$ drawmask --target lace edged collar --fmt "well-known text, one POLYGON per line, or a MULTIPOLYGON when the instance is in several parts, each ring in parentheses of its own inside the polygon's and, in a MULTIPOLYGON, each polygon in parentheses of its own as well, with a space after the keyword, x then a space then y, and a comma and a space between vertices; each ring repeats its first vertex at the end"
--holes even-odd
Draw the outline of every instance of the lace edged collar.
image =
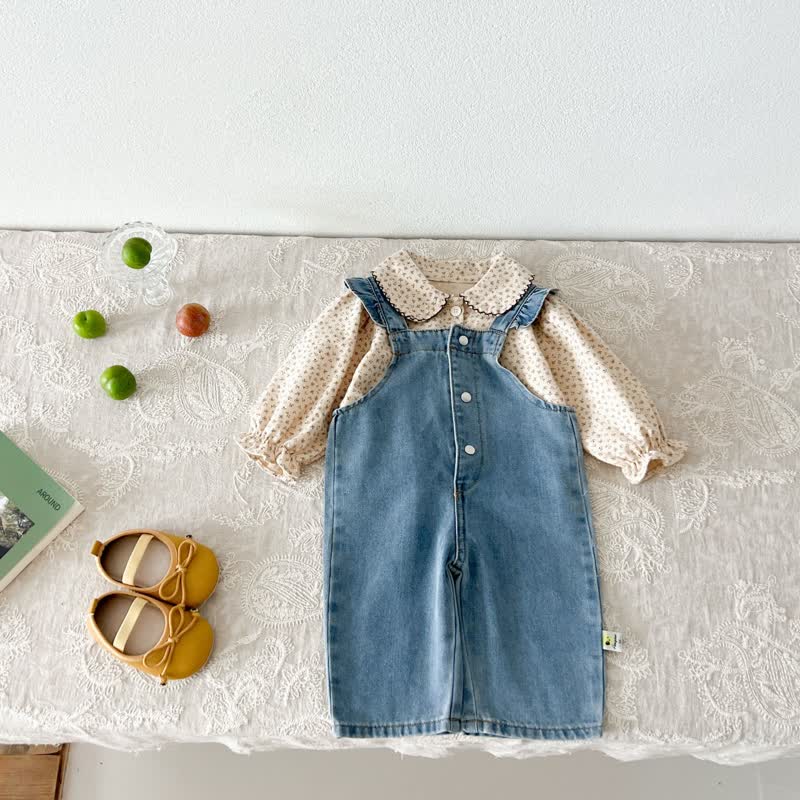
POLYGON ((411 320, 424 321, 436 315, 443 307, 451 295, 436 287, 431 281, 472 281, 473 285, 459 294, 463 301, 478 312, 493 316, 505 312, 520 299, 533 280, 533 276, 524 266, 501 251, 481 260, 459 259, 432 259, 406 249, 401 249, 383 260, 370 272, 396 311, 411 320))

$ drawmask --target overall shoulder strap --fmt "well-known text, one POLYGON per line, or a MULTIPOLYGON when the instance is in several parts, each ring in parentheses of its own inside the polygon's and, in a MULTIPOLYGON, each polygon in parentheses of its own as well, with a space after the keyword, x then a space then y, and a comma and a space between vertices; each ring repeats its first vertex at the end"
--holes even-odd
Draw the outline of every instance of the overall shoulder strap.
POLYGON ((532 282, 521 298, 509 309, 495 318, 490 329, 505 333, 511 328, 524 327, 531 325, 537 318, 548 294, 558 292, 557 288, 540 287, 532 282))
POLYGON ((345 278, 344 283, 353 293, 357 295, 375 323, 391 332, 405 330, 409 328, 403 316, 396 311, 391 305, 374 278, 370 275, 366 277, 351 277, 345 278))

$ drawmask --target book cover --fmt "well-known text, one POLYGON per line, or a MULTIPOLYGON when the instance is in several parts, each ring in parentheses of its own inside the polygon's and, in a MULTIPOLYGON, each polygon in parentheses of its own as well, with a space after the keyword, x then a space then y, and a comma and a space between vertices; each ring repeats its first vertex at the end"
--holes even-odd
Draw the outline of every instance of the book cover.
POLYGON ((83 506, 0 431, 0 592, 59 534, 59 533, 83 511, 83 506))

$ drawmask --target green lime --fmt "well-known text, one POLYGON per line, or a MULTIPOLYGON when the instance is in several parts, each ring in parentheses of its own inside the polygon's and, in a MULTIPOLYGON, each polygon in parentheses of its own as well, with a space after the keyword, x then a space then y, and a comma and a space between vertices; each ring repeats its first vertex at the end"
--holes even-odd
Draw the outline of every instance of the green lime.
POLYGON ((135 377, 126 367, 119 365, 113 365, 104 370, 100 377, 100 383, 103 388, 110 397, 117 400, 123 400, 129 397, 135 392, 137 387, 135 377))
POLYGON ((122 251, 122 259, 127 266, 133 269, 141 269, 147 265, 150 261, 152 249, 151 243, 145 239, 138 237, 132 237, 127 240, 123 246, 122 251))
POLYGON ((105 319, 101 313, 95 310, 87 310, 79 312, 74 318, 72 322, 74 331, 81 337, 87 339, 92 339, 105 335, 107 326, 105 319))

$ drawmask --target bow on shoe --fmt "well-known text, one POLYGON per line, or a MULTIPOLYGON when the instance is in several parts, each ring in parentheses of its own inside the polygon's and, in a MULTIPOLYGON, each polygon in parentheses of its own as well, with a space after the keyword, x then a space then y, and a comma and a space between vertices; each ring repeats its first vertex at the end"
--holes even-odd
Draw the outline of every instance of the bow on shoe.
POLYGON ((197 550, 197 546, 190 538, 184 538, 177 547, 177 563, 174 572, 164 579, 158 587, 158 595, 166 602, 177 604, 176 598, 180 596, 179 604, 184 605, 186 592, 185 585, 185 573, 197 550))
POLYGON ((180 638, 194 626, 198 618, 198 613, 187 611, 183 605, 176 605, 171 608, 167 617, 167 640, 147 651, 143 657, 143 665, 150 669, 160 669, 159 675, 162 685, 166 683, 165 675, 171 661, 175 647, 180 638))

